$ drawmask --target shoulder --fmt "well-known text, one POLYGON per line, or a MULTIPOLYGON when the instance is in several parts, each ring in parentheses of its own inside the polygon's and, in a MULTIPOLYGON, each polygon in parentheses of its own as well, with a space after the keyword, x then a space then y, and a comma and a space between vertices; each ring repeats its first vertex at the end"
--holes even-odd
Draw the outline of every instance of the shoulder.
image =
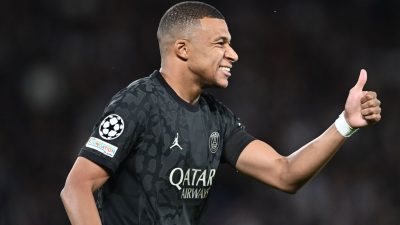
POLYGON ((144 77, 134 81, 127 86, 116 93, 111 99, 109 106, 116 105, 135 106, 139 106, 143 105, 144 107, 145 102, 149 102, 151 100, 150 95, 154 93, 155 84, 154 83, 154 79, 152 75, 144 77))

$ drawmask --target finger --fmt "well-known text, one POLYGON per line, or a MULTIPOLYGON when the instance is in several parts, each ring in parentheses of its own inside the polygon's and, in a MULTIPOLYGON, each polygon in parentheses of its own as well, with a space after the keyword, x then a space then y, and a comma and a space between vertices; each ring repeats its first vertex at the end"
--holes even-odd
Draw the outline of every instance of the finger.
POLYGON ((363 103, 362 102, 361 108, 363 109, 373 107, 380 106, 381 103, 380 100, 376 99, 371 99, 373 100, 369 100, 363 103))
POLYGON ((369 108, 363 109, 362 108, 361 113, 363 116, 367 116, 375 114, 380 114, 381 112, 381 108, 379 107, 372 107, 374 108, 369 108))
POLYGON ((365 69, 362 69, 360 72, 360 74, 358 80, 356 84, 353 88, 357 90, 362 91, 367 81, 367 73, 365 69))
POLYGON ((361 98, 361 103, 363 103, 367 101, 372 99, 377 98, 377 93, 373 91, 365 91, 362 97, 361 98))
POLYGON ((365 119, 369 122, 372 123, 379 122, 381 119, 381 115, 379 114, 371 114, 373 115, 365 116, 364 119, 365 119))

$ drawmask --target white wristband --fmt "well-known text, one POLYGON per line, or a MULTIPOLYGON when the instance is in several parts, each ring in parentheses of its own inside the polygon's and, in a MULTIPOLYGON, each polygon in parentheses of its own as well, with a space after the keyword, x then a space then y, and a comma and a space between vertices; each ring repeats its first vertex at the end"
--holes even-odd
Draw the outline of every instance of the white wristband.
POLYGON ((338 131, 341 135, 345 137, 349 137, 359 129, 357 128, 352 128, 347 122, 344 117, 344 112, 342 112, 336 120, 335 122, 335 126, 338 131))

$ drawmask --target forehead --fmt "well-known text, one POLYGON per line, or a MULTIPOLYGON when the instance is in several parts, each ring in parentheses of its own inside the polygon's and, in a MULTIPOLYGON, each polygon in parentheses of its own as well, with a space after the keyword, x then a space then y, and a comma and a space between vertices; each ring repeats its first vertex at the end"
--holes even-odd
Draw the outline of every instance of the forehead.
POLYGON ((229 32, 228 27, 224 19, 208 18, 204 18, 200 19, 200 23, 201 27, 200 29, 202 33, 212 38, 222 37, 231 40, 231 36, 229 32))

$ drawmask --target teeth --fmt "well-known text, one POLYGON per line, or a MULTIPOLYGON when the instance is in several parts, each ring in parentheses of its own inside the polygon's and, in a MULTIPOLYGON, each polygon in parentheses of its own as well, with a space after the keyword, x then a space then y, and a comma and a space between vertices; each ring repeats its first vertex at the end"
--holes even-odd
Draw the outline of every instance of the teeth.
POLYGON ((230 68, 228 67, 221 66, 220 68, 226 71, 230 72, 230 68))

